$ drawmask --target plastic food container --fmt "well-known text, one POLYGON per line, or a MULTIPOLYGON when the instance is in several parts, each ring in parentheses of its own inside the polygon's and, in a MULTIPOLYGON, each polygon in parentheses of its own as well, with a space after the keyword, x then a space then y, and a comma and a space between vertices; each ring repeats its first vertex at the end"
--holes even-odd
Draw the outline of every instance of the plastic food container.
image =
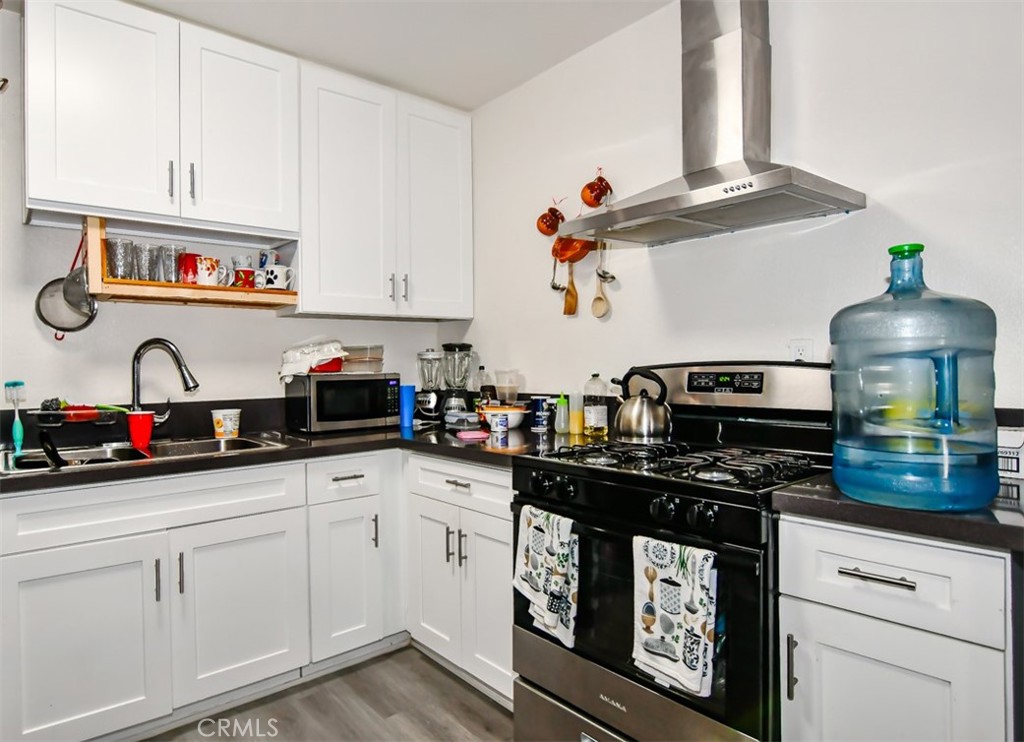
POLYGON ((384 350, 383 345, 361 345, 357 346, 343 346, 343 350, 347 353, 343 362, 343 368, 345 372, 379 373, 383 371, 383 360, 384 350))

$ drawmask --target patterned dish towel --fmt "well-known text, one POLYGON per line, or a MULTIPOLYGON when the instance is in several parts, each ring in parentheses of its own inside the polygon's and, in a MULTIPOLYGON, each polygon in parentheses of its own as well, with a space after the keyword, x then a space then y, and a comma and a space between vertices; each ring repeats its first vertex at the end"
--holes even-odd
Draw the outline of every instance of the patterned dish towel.
POLYGON ((519 517, 518 547, 514 567, 513 586, 531 601, 530 612, 534 619, 534 626, 557 638, 567 647, 574 647, 574 637, 579 570, 578 561, 578 536, 572 533, 573 520, 547 512, 531 506, 524 506, 519 517))
POLYGON ((637 536, 633 538, 634 587, 634 636, 632 657, 637 667, 663 685, 678 688, 701 697, 710 696, 714 647, 716 581, 715 552, 637 536))

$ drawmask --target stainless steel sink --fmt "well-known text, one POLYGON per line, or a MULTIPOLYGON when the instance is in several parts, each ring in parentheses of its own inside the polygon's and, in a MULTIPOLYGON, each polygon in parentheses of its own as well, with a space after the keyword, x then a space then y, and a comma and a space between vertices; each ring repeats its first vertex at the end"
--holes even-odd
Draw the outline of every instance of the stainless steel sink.
MULTIPOLYGON (((58 451, 67 464, 67 469, 135 463, 150 460, 173 460, 197 457, 229 455, 276 448, 285 448, 287 444, 270 438, 253 436, 228 439, 203 438, 152 442, 148 455, 131 447, 129 443, 112 443, 99 446, 62 448, 58 451)), ((4 450, 0 459, 0 474, 28 473, 49 470, 51 466, 41 449, 23 450, 22 456, 15 458, 12 451, 4 450)))

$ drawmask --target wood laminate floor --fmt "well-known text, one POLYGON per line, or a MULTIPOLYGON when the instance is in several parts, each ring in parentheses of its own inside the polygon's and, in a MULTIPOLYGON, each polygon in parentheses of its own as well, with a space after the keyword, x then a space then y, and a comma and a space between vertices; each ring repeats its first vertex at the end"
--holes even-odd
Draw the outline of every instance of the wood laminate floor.
POLYGON ((152 738, 164 742, 208 742, 212 740, 257 740, 261 742, 329 742, 383 740, 463 741, 512 739, 512 714, 504 709, 412 648, 405 649, 338 672, 223 713, 203 723, 201 729, 196 722, 152 738), (224 731, 217 735, 216 722, 224 731))

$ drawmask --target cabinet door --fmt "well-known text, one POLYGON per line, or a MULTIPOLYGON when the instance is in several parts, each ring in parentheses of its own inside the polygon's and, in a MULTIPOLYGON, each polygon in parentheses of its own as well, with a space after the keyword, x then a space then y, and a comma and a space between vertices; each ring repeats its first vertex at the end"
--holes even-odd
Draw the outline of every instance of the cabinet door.
POLYGON ((26 5, 25 47, 26 61, 25 113, 27 198, 30 206, 56 202, 165 215, 179 214, 178 120, 178 21, 125 3, 102 0, 34 0, 26 5))
POLYGON ((513 599, 510 588, 512 577, 512 522, 468 510, 461 510, 458 537, 461 542, 457 555, 464 557, 461 594, 462 667, 511 699, 514 675, 512 668, 512 645, 513 599))
POLYGON ((399 312, 405 315, 444 318, 471 318, 473 313, 473 266, 471 124, 467 114, 403 94, 398 101, 398 276, 399 312))
POLYGON ((997 650, 798 599, 780 598, 780 638, 782 714, 782 738, 788 740, 858 739, 913 740, 974 740, 1006 738, 1003 654, 997 650), (792 699, 788 699, 787 684, 790 672, 796 680, 792 699), (795 641, 791 666, 787 659, 790 642, 795 641))
POLYGON ((41 551, 0 558, 0 700, 0 739, 86 739, 171 713, 171 641, 166 533, 158 533, 41 551))
POLYGON ((170 550, 172 561, 171 619, 175 654, 173 684, 176 707, 297 668, 309 662, 307 542, 305 507, 180 528, 170 532, 170 550))
POLYGON ((395 257, 395 140, 396 100, 394 91, 319 66, 303 63, 301 70, 302 182, 302 247, 300 259, 300 311, 325 313, 389 315, 396 314, 395 257))
POLYGON ((309 510, 309 541, 312 660, 318 661, 366 645, 383 638, 383 589, 394 589, 394 585, 384 587, 380 546, 380 495, 311 506, 309 510))
POLYGON ((461 659, 460 572, 457 556, 456 541, 459 519, 459 509, 455 506, 410 494, 408 515, 410 532, 408 542, 409 618, 408 623, 411 637, 458 665, 461 659))
POLYGON ((181 23, 181 107, 182 217, 246 226, 296 232, 299 226, 298 191, 298 61, 293 57, 191 25, 181 23))

